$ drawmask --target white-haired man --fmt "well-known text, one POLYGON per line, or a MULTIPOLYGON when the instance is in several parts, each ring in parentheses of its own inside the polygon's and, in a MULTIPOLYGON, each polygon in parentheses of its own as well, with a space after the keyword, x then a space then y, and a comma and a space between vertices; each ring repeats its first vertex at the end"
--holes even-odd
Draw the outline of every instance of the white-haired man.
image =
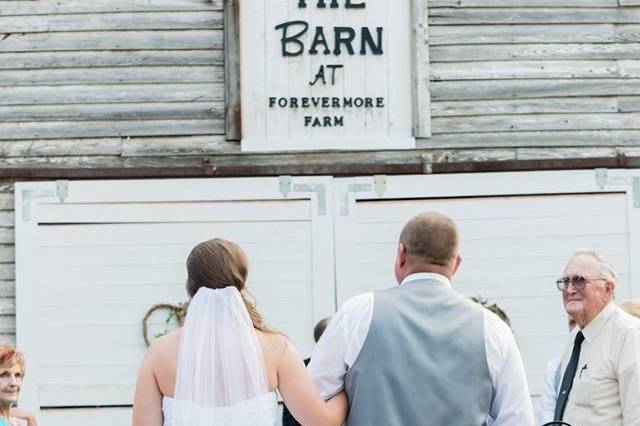
POLYGON ((624 312, 612 302, 616 286, 616 274, 614 268, 593 250, 578 250, 570 259, 561 278, 557 280, 558 289, 562 291, 563 300, 566 311, 576 322, 578 326, 572 333, 563 357, 563 375, 553 420, 560 420, 575 426, 640 426, 640 321, 624 312))

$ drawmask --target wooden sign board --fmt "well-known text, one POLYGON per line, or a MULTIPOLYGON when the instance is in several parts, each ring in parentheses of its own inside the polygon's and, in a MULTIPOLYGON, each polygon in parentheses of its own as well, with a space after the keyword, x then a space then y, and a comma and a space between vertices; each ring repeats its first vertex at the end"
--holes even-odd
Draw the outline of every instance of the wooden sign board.
POLYGON ((242 151, 335 150, 414 149, 412 99, 412 2, 408 0, 244 0, 240 3, 242 151))

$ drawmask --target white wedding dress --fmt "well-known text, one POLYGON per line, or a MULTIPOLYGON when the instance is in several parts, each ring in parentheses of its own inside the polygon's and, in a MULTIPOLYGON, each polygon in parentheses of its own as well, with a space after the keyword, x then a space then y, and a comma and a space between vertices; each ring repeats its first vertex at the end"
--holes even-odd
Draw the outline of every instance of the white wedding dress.
POLYGON ((256 332, 237 289, 231 286, 223 289, 200 288, 191 301, 181 336, 176 377, 176 385, 174 398, 163 397, 164 426, 274 426, 277 416, 277 401, 275 393, 269 391, 263 356, 256 332))

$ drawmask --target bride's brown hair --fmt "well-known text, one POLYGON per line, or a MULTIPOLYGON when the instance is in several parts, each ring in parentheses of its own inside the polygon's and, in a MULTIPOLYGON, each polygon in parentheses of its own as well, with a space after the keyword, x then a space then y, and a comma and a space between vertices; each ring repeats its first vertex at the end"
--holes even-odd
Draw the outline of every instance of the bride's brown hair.
POLYGON ((265 332, 274 332, 264 322, 262 317, 253 303, 246 296, 246 283, 248 272, 248 258, 242 249, 235 243, 219 238, 215 238, 196 245, 189 254, 186 263, 188 276, 186 286, 189 296, 193 297, 201 287, 217 289, 233 286, 238 289, 255 329, 265 332))

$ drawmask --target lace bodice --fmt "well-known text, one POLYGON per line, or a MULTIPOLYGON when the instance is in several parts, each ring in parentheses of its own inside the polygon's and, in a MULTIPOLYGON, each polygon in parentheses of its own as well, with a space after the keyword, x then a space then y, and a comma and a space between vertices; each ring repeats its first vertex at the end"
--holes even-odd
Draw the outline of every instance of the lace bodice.
POLYGON ((168 397, 164 397, 162 402, 164 418, 164 426, 188 426, 174 424, 173 417, 177 404, 186 404, 190 405, 189 410, 210 410, 207 417, 216 419, 212 425, 187 425, 190 426, 274 426, 277 419, 277 400, 275 392, 270 392, 259 397, 245 400, 240 403, 230 407, 205 407, 197 406, 188 402, 181 401, 168 397), (264 413, 269 413, 266 419, 264 413))

